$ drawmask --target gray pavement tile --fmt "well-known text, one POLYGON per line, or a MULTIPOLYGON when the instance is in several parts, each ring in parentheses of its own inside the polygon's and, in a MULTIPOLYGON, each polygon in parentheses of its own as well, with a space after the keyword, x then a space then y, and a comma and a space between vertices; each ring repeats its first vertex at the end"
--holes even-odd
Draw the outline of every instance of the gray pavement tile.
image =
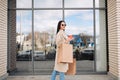
MULTIPOLYGON (((108 75, 66 75, 65 78, 65 80, 113 80, 111 79, 110 78, 108 75)), ((34 76, 8 76, 7 80, 50 80, 51 75, 36 75, 34 76)), ((59 80, 59 75, 57 75, 56 80, 59 80)))

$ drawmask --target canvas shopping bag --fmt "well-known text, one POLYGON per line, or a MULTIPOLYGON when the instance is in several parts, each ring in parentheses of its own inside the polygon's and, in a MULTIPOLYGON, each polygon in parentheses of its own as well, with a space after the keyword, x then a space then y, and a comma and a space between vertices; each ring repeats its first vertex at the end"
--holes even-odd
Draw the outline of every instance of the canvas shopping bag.
POLYGON ((70 44, 63 43, 65 44, 61 44, 58 50, 58 58, 57 62, 60 63, 72 63, 73 61, 73 46, 70 44))
POLYGON ((69 63, 68 65, 68 69, 66 73, 68 75, 75 75, 76 73, 76 59, 74 57, 73 62, 74 63, 69 63))

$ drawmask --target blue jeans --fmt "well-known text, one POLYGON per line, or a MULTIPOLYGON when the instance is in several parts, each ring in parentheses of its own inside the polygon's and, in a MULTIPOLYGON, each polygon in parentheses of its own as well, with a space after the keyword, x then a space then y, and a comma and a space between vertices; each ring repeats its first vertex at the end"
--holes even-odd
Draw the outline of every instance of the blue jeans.
POLYGON ((56 75, 59 73, 60 77, 60 80, 65 80, 65 74, 63 72, 57 72, 59 71, 53 70, 51 78, 51 80, 56 80, 56 75))

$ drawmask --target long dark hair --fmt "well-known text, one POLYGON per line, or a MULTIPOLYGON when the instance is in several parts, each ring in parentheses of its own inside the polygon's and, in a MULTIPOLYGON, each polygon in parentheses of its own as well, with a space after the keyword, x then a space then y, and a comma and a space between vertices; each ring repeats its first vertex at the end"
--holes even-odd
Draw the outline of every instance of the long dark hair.
POLYGON ((60 28, 62 22, 66 22, 64 20, 60 20, 62 21, 59 21, 57 26, 57 30, 56 34, 59 32, 60 28))

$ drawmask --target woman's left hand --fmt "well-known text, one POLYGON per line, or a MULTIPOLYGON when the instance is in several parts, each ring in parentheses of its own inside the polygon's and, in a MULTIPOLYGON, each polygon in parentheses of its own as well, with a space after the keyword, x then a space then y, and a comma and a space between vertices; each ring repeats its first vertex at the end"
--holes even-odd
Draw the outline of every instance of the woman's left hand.
POLYGON ((65 42, 65 43, 69 43, 72 39, 68 37, 66 41, 65 42))

